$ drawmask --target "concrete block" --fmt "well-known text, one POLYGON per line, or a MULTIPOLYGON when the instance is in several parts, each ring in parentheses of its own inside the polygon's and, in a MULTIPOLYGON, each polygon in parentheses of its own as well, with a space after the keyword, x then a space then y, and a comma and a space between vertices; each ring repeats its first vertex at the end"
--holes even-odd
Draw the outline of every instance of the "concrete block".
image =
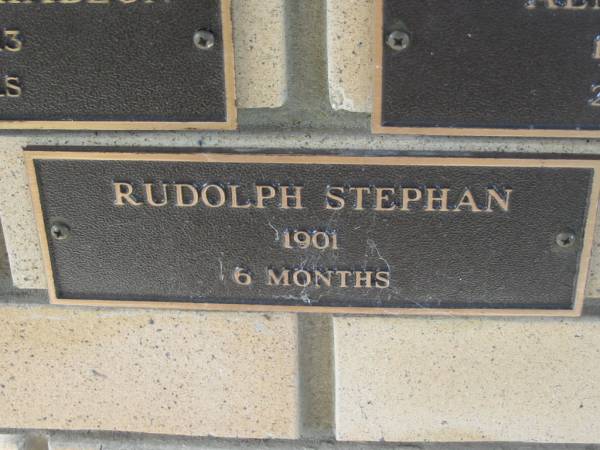
POLYGON ((0 428, 124 431, 175 435, 294 439, 298 436, 297 326, 295 315, 240 314, 74 308, 39 305, 27 307, 4 305, 0 307, 0 428))
MULTIPOLYGON (((281 440, 236 440, 228 439, 165 437, 145 436, 134 437, 118 435, 109 437, 99 438, 82 437, 68 433, 59 433, 59 436, 52 435, 49 440, 48 448, 43 450, 182 450, 421 450, 421 446, 387 446, 383 449, 380 445, 360 443, 344 443, 314 440, 285 441, 281 440)), ((519 447, 509 448, 495 446, 494 450, 533 450, 529 448, 523 448, 519 447)), ((467 450, 463 448, 449 449, 447 447, 431 448, 427 450, 467 450)), ((553 450, 587 450, 589 449, 559 448, 553 447, 553 450)), ((21 450, 39 450, 26 448, 21 450)), ((473 448, 469 450, 486 450, 473 448)))
POLYGON ((12 433, 10 434, 0 434, 0 450, 48 450, 47 440, 45 436, 35 433, 12 433))
POLYGON ((4 435, 0 434, 0 450, 21 450, 23 438, 21 435, 12 434, 8 434, 4 435))
POLYGON ((14 285, 19 288, 38 289, 43 289, 47 287, 37 230, 33 213, 31 197, 21 149, 23 143, 20 139, 4 138, 0 150, 0 212, 0 216, 14 285))
MULTIPOLYGON (((146 436, 140 437, 119 436, 100 438, 91 438, 67 435, 61 432, 61 436, 51 436, 47 450, 179 450, 382 450, 382 446, 360 443, 343 443, 327 441, 309 440, 292 441, 274 440, 242 440, 199 438, 182 438, 146 436)), ((385 446, 385 450, 419 450, 423 447, 411 446, 385 446)), ((533 450, 529 448, 514 447, 510 448, 498 447, 493 450, 533 450)), ((451 449, 441 448, 428 448, 428 450, 466 450, 464 449, 451 449)), ((586 449, 566 449, 553 447, 553 450, 588 450, 586 449)), ((470 450, 481 450, 474 448, 470 450)))
POLYGON ((282 106, 285 101, 287 90, 286 69, 287 71, 285 27, 284 0, 232 0, 232 16, 234 37, 237 95, 237 103, 239 108, 276 108, 282 106))
POLYGON ((600 297, 600 210, 598 216, 596 219, 596 229, 594 243, 592 249, 592 255, 591 257, 589 274, 587 284, 586 295, 587 297, 598 298, 600 297))
POLYGON ((332 107, 337 110, 345 110, 355 112, 371 112, 372 108, 373 63, 374 55, 373 41, 374 31, 374 0, 327 0, 327 45, 329 94, 332 107))
POLYGON ((600 429, 597 424, 600 413, 600 321, 597 317, 570 320, 544 319, 380 318, 359 318, 339 317, 334 319, 336 395, 336 433, 339 440, 415 442, 429 441, 446 442, 489 442, 587 443, 600 441, 600 429))

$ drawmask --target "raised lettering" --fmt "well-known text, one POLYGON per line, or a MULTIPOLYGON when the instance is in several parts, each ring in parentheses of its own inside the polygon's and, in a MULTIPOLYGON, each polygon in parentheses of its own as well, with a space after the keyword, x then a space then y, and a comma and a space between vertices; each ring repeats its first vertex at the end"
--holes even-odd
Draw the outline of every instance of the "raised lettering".
POLYGON ((133 198, 133 185, 129 183, 121 182, 115 182, 113 184, 115 196, 114 205, 117 206, 123 206, 127 203, 133 206, 139 206, 143 204, 143 202, 138 201, 133 198))
POLYGON ((463 207, 469 208, 472 212, 481 212, 481 210, 478 206, 471 191, 467 188, 462 195, 459 202, 454 209, 455 212, 460 212, 463 207))
POLYGON ((330 209, 335 210, 343 209, 345 205, 345 199, 334 193, 331 191, 338 191, 340 194, 344 192, 344 187, 328 187, 326 194, 326 209, 330 209))
POLYGON ((362 287, 367 288, 371 288, 372 286, 372 274, 374 274, 370 271, 360 272, 361 271, 356 271, 355 273, 354 271, 355 284, 355 288, 360 288, 362 287))
POLYGON ((223 206, 226 202, 226 196, 225 192, 221 186, 214 184, 210 184, 203 187, 200 194, 203 204, 210 208, 214 208, 223 206), (217 198, 216 203, 210 199, 215 198, 209 195, 209 191, 216 193, 217 198))
POLYGON ((8 97, 20 97, 22 93, 22 88, 20 84, 20 81, 18 77, 5 77, 6 95, 8 97))
POLYGON ((150 205, 155 207, 159 207, 167 205, 168 201, 167 196, 167 186, 164 184, 162 184, 162 191, 161 195, 162 199, 162 202, 155 202, 153 192, 153 187, 154 187, 152 183, 145 183, 145 192, 146 202, 150 205))
POLYGON ((234 208, 239 208, 243 209, 250 208, 252 205, 248 202, 241 204, 239 203, 238 190, 239 186, 235 185, 231 185, 227 188, 229 188, 231 199, 231 207, 234 208))
POLYGON ((272 269, 268 269, 268 278, 267 285, 274 285, 279 286, 281 285, 286 286, 290 286, 289 270, 287 269, 282 270, 280 274, 278 274, 272 269))
POLYGON ((396 206, 393 202, 389 203, 390 202, 389 195, 396 193, 394 188, 375 188, 376 196, 376 205, 375 210, 380 211, 389 211, 394 210, 396 206))
POLYGON ((198 192, 195 186, 187 184, 175 184, 176 194, 176 205, 179 207, 192 207, 197 205, 199 200, 198 192), (191 197, 191 201, 186 201, 186 197, 183 191, 187 191, 191 197))
POLYGON ((487 205, 486 212, 493 212, 492 204, 495 202, 503 211, 508 212, 509 208, 510 196, 512 192, 512 189, 505 189, 504 192, 505 196, 501 196, 495 189, 487 189, 487 205))
POLYGON ((388 288, 390 285, 390 273, 388 272, 379 271, 375 273, 376 283, 376 287, 381 289, 388 288))
POLYGON ((434 211, 446 212, 449 211, 448 206, 448 195, 449 189, 427 188, 427 207, 424 209, 429 212, 434 211))
POLYGON ((256 185, 256 207, 260 209, 265 209, 265 200, 273 199, 276 195, 276 191, 273 186, 265 185, 256 185))
POLYGON ((281 209, 290 209, 289 201, 292 200, 294 204, 293 209, 302 209, 302 187, 292 187, 294 193, 290 195, 290 187, 286 186, 280 186, 281 204, 281 209))
POLYGON ((364 194, 370 192, 370 188, 368 187, 352 187, 348 190, 351 192, 356 192, 355 201, 355 205, 354 209, 359 210, 363 210, 364 208, 364 194))
POLYGON ((403 188, 402 191, 402 211, 410 211, 410 203, 420 201, 422 198, 422 191, 418 189, 414 188, 403 188))

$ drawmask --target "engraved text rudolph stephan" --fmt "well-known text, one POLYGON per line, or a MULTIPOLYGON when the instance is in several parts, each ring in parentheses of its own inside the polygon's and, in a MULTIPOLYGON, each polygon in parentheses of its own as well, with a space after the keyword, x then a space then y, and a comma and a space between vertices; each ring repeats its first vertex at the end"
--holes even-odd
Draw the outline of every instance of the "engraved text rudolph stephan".
MULTIPOLYGON (((114 202, 115 207, 147 207, 261 209, 301 210, 306 207, 303 198, 304 188, 300 186, 274 184, 255 184, 252 189, 244 191, 239 185, 224 183, 151 183, 113 182, 114 202)), ((419 210, 432 213, 481 213, 485 214, 506 212, 510 211, 512 189, 492 187, 484 190, 476 191, 466 188, 458 191, 441 187, 351 186, 326 186, 323 191, 322 207, 327 210, 341 210, 346 208, 359 211, 369 209, 382 213, 408 213, 419 210)), ((321 270, 309 270, 287 267, 278 268, 266 267, 263 281, 267 286, 290 286, 303 287, 314 286, 320 288, 386 289, 390 287, 391 274, 389 270, 340 270, 336 268, 321 270)), ((343 237, 338 237, 338 230, 315 227, 308 229, 298 229, 286 228, 275 233, 282 236, 282 246, 284 250, 305 250, 310 248, 322 251, 335 251, 343 244, 343 237)), ((254 281, 253 274, 238 266, 231 277, 238 285, 251 285, 254 281)))

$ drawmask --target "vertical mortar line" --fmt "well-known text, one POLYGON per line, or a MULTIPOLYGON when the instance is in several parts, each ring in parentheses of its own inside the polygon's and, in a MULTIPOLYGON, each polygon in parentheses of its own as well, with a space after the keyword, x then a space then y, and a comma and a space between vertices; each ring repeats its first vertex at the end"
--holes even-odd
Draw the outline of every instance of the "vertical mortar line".
MULTIPOLYGON (((326 59, 326 6, 324 0, 286 0, 285 5, 286 41, 288 92, 285 109, 292 112, 292 117, 307 113, 313 120, 324 111, 330 111, 327 82, 326 59)), ((312 439, 331 439, 333 435, 334 418, 333 391, 333 340, 331 316, 325 315, 299 314, 298 319, 298 367, 299 429, 301 437, 312 439)))
POLYGON ((22 450, 49 450, 49 443, 48 438, 46 435, 39 433, 29 433, 25 435, 24 441, 22 444, 22 450))
POLYGON ((285 51, 286 65, 286 100, 281 108, 239 109, 238 114, 240 129, 245 131, 270 130, 284 131, 301 130, 309 135, 319 129, 342 130, 367 131, 369 126, 368 115, 333 110, 330 104, 327 67, 326 0, 284 0, 285 51))
POLYGON ((332 316, 325 315, 299 314, 298 319, 298 357, 299 420, 300 437, 307 439, 334 439, 334 412, 335 408, 334 389, 333 330, 332 316))
POLYGON ((331 375, 330 373, 331 387, 330 391, 331 393, 331 439, 336 440, 337 438, 336 422, 338 415, 338 400, 337 396, 338 394, 337 390, 338 382, 337 376, 336 345, 335 327, 334 320, 335 315, 330 315, 329 321, 330 331, 330 343, 329 348, 331 353, 330 364, 331 375))
POLYGON ((285 15, 287 38, 286 46, 288 75, 288 95, 287 106, 296 112, 303 110, 312 113, 317 113, 324 108, 330 111, 327 82, 326 29, 326 9, 324 0, 287 0, 285 4, 285 15))

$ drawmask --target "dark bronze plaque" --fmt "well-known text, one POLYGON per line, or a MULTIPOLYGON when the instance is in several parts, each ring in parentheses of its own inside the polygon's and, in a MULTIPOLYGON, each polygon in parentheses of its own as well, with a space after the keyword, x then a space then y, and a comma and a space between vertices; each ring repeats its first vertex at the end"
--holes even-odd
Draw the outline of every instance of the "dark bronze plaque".
POLYGON ((180 130, 185 129, 231 129, 236 127, 236 116, 233 71, 233 57, 229 0, 0 0, 0 129, 180 130))
POLYGON ((545 314, 552 315, 575 315, 581 312, 598 196, 597 172, 600 162, 576 160, 539 160, 289 155, 214 154, 153 154, 29 151, 26 155, 47 265, 51 298, 54 303, 179 307, 217 309, 323 311, 379 313, 545 314))
POLYGON ((599 137, 600 131, 600 0, 377 0, 376 50, 377 54, 373 131, 379 133, 424 134, 599 137))

